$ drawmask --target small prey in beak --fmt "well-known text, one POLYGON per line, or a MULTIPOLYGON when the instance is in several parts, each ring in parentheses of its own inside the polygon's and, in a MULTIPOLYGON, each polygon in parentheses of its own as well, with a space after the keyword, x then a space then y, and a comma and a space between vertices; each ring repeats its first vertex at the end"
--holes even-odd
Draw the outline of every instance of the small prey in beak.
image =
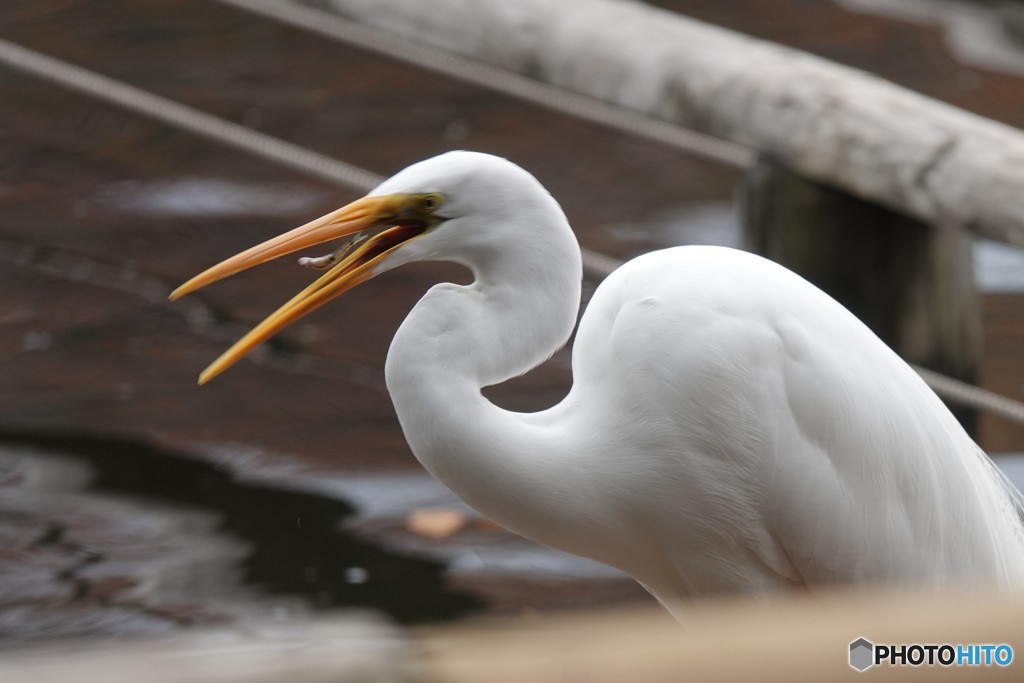
POLYGON ((324 274, 254 328, 226 351, 200 375, 199 383, 204 384, 231 366, 257 345, 293 322, 339 295, 374 276, 378 265, 391 253, 435 227, 443 220, 435 212, 442 202, 439 194, 414 195, 396 194, 365 197, 307 224, 242 252, 192 278, 173 292, 169 299, 174 300, 216 281, 265 262, 305 248, 350 235, 357 235, 348 244, 326 256, 300 259, 300 264, 318 270, 327 270, 324 274), (388 224, 392 226, 370 237, 359 234, 388 224))
POLYGON ((349 254, 361 243, 367 239, 366 233, 360 233, 355 236, 345 245, 331 253, 320 257, 299 257, 298 264, 309 269, 321 271, 329 268, 344 258, 349 254))

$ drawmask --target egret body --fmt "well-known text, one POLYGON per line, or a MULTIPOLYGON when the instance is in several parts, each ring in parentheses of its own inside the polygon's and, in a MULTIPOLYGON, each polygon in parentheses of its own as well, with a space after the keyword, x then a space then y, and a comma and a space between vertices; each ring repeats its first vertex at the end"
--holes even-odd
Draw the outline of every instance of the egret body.
POLYGON ((471 285, 437 284, 414 307, 395 335, 386 363, 386 382, 405 436, 420 463, 466 502, 519 535, 609 564, 634 576, 677 616, 687 601, 702 596, 845 584, 939 584, 975 581, 1004 587, 1024 585, 1024 537, 1020 499, 922 379, 853 315, 817 288, 779 265, 743 251, 711 247, 679 247, 644 255, 622 266, 600 285, 580 323, 573 353, 573 386, 562 402, 538 413, 504 411, 483 396, 480 389, 522 375, 564 346, 573 329, 580 301, 581 261, 579 246, 559 205, 529 173, 505 160, 479 153, 453 152, 412 165, 359 201, 227 260, 180 287, 175 297, 283 253, 372 228, 392 226, 350 249, 328 272, 233 346, 200 379, 205 382, 288 323, 359 283, 410 261, 451 260, 472 270, 471 285))

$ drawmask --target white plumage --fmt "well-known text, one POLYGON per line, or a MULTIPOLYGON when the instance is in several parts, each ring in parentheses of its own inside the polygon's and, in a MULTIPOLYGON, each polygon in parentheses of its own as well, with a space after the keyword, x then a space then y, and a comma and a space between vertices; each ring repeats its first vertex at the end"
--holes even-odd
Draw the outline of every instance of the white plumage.
POLYGON ((355 284, 409 261, 453 260, 473 270, 473 284, 433 286, 402 323, 389 350, 385 378, 406 437, 419 462, 469 504, 522 536, 618 567, 635 577, 677 616, 694 597, 851 583, 924 584, 979 582, 1007 587, 1024 585, 1024 540, 1020 499, 917 374, 842 306, 795 274, 755 255, 720 247, 678 247, 638 257, 612 274, 596 291, 579 327, 573 354, 574 385, 562 403, 531 415, 499 409, 479 389, 522 374, 551 356, 570 336, 580 302, 580 248, 559 206, 531 175, 508 161, 479 153, 453 152, 413 165, 382 184, 369 197, 220 265, 181 288, 179 294, 297 247, 295 235, 311 235, 302 246, 385 223, 399 225, 360 248, 239 343, 207 372, 214 375, 279 328, 355 284))

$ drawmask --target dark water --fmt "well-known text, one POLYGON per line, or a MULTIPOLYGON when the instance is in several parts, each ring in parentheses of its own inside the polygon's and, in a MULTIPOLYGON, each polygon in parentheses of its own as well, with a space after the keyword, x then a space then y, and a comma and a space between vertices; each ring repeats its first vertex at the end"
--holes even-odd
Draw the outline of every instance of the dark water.
POLYGON ((481 608, 478 599, 445 588, 442 564, 414 556, 395 552, 344 533, 340 524, 354 509, 341 500, 236 479, 228 470, 183 453, 159 449, 144 443, 117 438, 67 433, 61 434, 0 430, 0 443, 35 447, 85 462, 97 471, 92 490, 132 495, 191 506, 220 514, 222 528, 248 542, 252 550, 244 565, 244 581, 271 595, 302 596, 315 608, 366 607, 385 613, 402 624, 448 620, 481 608))

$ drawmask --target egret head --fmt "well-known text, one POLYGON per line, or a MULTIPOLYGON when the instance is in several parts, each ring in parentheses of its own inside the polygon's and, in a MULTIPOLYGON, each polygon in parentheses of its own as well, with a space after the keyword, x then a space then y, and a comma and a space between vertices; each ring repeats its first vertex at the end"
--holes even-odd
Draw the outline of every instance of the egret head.
POLYGON ((279 330, 353 287, 399 265, 419 260, 450 260, 472 265, 507 243, 526 205, 562 214, 556 203, 533 176, 507 160, 485 154, 453 151, 415 164, 391 177, 366 196, 320 218, 242 252, 201 273, 173 291, 171 301, 211 283, 267 261, 315 245, 352 235, 364 236, 327 257, 303 260, 304 264, 327 269, 323 275, 243 337, 202 373, 199 384, 209 381, 279 330))
POLYGON ((459 262, 470 267, 480 264, 492 251, 509 249, 516 244, 545 238, 537 232, 552 223, 544 219, 553 213, 564 221, 560 207, 543 186, 528 172, 503 158, 477 152, 458 151, 447 153, 412 165, 382 183, 367 197, 415 196, 436 203, 433 214, 438 223, 388 257, 377 272, 416 260, 442 260, 459 262), (538 211, 545 213, 536 221, 538 211))

